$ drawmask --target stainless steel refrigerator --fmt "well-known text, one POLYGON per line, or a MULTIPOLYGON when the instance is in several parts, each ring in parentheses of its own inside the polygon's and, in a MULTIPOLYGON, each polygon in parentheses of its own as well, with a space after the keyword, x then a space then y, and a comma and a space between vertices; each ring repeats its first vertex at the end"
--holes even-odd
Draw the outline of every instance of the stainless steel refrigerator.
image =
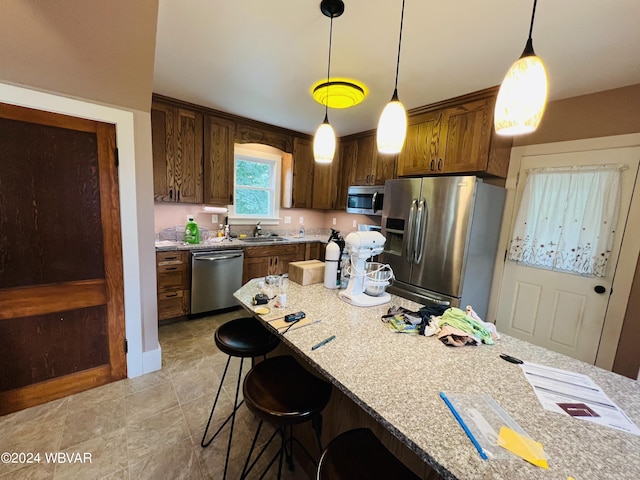
POLYGON ((486 321, 486 316, 506 191, 502 188, 485 183, 475 176, 445 176, 388 180, 385 184, 385 192, 382 217, 382 233, 386 238, 385 249, 378 261, 390 264, 396 277, 387 291, 426 305, 447 307, 456 306, 463 309, 470 304, 478 315, 486 321))

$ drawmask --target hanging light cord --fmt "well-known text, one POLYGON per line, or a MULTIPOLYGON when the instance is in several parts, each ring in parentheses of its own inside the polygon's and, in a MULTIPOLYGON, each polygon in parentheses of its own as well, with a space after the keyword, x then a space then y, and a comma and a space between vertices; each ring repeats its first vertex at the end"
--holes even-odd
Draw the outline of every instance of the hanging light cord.
POLYGON ((328 123, 328 114, 329 92, 330 88, 329 84, 330 74, 331 56, 332 44, 332 33, 333 17, 333 13, 330 18, 330 29, 329 48, 328 57, 327 80, 327 95, 325 107, 325 117, 324 121, 328 123))
POLYGON ((402 4, 401 17, 400 30, 399 35, 399 39, 397 59, 396 73, 394 89, 394 97, 398 96, 397 95, 397 89, 399 69, 400 54, 401 48, 402 37, 403 25, 404 14, 405 0, 403 0, 402 4))
POLYGON ((533 39, 532 38, 532 33, 534 22, 536 8, 537 0, 534 0, 534 2, 531 20, 529 34, 529 40, 533 39))

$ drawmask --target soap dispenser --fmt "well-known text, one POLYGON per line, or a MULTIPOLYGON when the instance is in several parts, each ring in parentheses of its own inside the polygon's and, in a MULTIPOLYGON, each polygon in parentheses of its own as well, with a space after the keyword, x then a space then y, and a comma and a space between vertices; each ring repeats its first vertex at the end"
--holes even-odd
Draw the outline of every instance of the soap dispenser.
POLYGON ((199 244, 199 229, 194 219, 193 215, 189 215, 187 218, 187 223, 185 227, 184 238, 185 243, 194 244, 199 244))

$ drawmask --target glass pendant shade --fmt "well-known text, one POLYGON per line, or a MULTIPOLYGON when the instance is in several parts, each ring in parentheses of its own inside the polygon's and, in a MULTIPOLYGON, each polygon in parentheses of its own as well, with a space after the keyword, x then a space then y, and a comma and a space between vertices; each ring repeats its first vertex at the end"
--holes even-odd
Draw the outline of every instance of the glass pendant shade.
POLYGON ((334 131, 328 121, 326 116, 324 122, 320 125, 316 131, 313 144, 314 160, 318 163, 331 163, 334 157, 336 146, 336 139, 334 131))
POLYGON ((401 151, 405 140, 407 128, 407 115, 404 107, 395 94, 385 107, 379 119, 377 130, 377 148, 380 153, 389 154, 396 154, 401 151))
POLYGON ((533 132, 538 126, 543 115, 546 103, 548 90, 547 77, 545 68, 540 58, 534 55, 522 57, 513 64, 507 73, 501 85, 496 102, 494 120, 496 132, 501 135, 518 135, 533 132))

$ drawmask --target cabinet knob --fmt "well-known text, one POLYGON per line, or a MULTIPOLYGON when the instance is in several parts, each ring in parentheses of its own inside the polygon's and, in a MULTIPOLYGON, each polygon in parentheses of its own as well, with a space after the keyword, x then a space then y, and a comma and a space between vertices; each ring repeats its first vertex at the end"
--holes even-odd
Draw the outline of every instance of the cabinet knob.
POLYGON ((438 171, 441 171, 442 169, 442 159, 438 159, 437 166, 438 171))
POLYGON ((430 170, 433 171, 435 170, 435 163, 433 159, 430 162, 430 170))
POLYGON ((602 294, 606 292, 606 288, 605 287, 601 285, 598 285, 594 287, 594 291, 599 294, 602 294))
POLYGON ((172 201, 173 197, 173 189, 170 189, 169 192, 169 197, 172 201))

